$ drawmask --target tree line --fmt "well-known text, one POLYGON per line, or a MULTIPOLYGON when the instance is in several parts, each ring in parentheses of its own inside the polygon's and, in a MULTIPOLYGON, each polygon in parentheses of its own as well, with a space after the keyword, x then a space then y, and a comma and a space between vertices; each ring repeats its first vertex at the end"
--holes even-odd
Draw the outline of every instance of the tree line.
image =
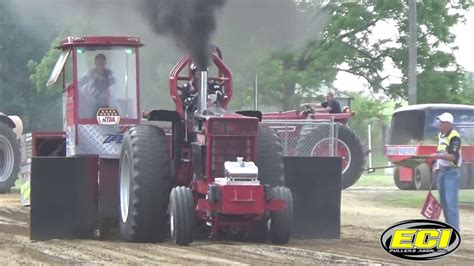
MULTIPOLYGON (((403 100, 407 98, 408 42, 408 0, 327 1, 310 0, 281 0, 277 1, 262 1, 257 5, 249 1, 229 1, 219 19, 215 41, 224 51, 224 59, 230 66, 234 73, 235 98, 231 105, 234 110, 252 106, 254 78, 258 74, 259 104, 281 110, 296 108, 306 98, 313 98, 319 94, 322 87, 331 88, 339 73, 349 73, 364 80, 367 86, 366 91, 374 94, 383 93, 393 100, 403 100), (385 25, 396 30, 393 36, 377 37, 374 32, 385 25), (241 18, 245 12, 246 19, 241 18)), ((21 116, 25 120, 26 130, 53 130, 61 128, 61 89, 45 86, 58 54, 54 47, 61 38, 70 35, 90 35, 94 21, 55 24, 51 27, 45 27, 41 37, 29 31, 28 25, 13 22, 17 19, 11 9, 11 0, 2 0, 0 6, 0 111, 21 116)), ((455 36, 450 32, 453 26, 463 21, 463 14, 472 9, 473 2, 468 0, 451 1, 441 0, 417 1, 418 57, 418 68, 417 90, 419 103, 471 103, 474 99, 474 88, 467 81, 465 70, 457 63, 453 53, 455 36)), ((171 55, 165 51, 170 42, 152 42, 144 48, 142 82, 143 108, 172 108, 167 85, 167 75, 180 54, 179 49, 171 55)), ((377 104, 372 104, 374 111, 380 109, 377 104)), ((372 110, 364 110, 363 114, 370 114, 372 110)), ((358 119, 370 119, 362 116, 358 119)), ((130 26, 129 32, 135 29, 130 26)))

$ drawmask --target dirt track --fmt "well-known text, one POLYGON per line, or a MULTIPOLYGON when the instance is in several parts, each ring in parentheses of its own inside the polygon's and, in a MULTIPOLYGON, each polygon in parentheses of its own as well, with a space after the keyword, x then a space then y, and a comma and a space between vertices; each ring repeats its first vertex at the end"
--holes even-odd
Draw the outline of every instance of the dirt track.
MULTIPOLYGON (((371 199, 371 195, 383 193, 395 193, 395 190, 387 189, 359 188, 344 191, 342 213, 342 238, 338 240, 292 240, 288 245, 280 246, 233 242, 200 241, 194 242, 188 247, 178 247, 169 243, 157 244, 134 244, 111 241, 81 240, 66 241, 58 240, 35 242, 29 240, 29 209, 20 206, 18 194, 0 195, 0 262, 15 263, 92 263, 96 264, 113 263, 140 264, 144 263, 212 264, 271 264, 358 263, 406 263, 387 254, 379 244, 380 233, 392 224, 405 219, 420 218, 419 209, 407 208, 388 208, 375 204, 371 199)), ((436 262, 450 264, 474 264, 474 213, 472 209, 463 209, 461 213, 462 230, 462 243, 456 253, 436 262)))

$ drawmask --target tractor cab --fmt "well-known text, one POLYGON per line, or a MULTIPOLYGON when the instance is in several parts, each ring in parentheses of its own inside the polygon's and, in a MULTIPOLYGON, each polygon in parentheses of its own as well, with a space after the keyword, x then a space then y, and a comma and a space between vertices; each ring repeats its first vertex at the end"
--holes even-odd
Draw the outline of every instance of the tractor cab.
MULTIPOLYGON (((446 104, 420 104, 399 108, 393 113, 388 141, 388 145, 385 146, 385 154, 392 163, 398 165, 394 172, 394 179, 395 183, 400 189, 405 190, 414 189, 421 190, 430 188, 432 181, 432 169, 429 161, 425 161, 426 156, 436 152, 438 143, 438 135, 440 131, 437 117, 445 112, 451 113, 454 117, 453 127, 460 133, 462 141, 462 150, 463 164, 462 169, 467 169, 473 167, 474 157, 474 107, 468 105, 446 104)), ((463 170, 461 178, 461 188, 469 188, 474 187, 474 180, 468 174, 470 170, 463 170)))
POLYGON ((84 237, 91 237, 96 229, 114 222, 118 216, 118 201, 117 196, 119 160, 124 134, 130 126, 139 124, 141 120, 139 98, 139 48, 143 45, 137 37, 88 36, 90 37, 69 37, 61 41, 56 48, 61 51, 47 84, 49 86, 54 85, 62 89, 63 103, 63 131, 34 132, 27 136, 22 144, 23 149, 21 175, 25 182, 21 192, 21 198, 24 205, 31 204, 31 239, 62 238, 75 234, 84 237))
POLYGON ((63 91, 63 128, 67 141, 66 155, 71 156, 83 154, 94 154, 106 156, 118 156, 120 149, 120 144, 125 125, 138 124, 140 120, 138 68, 138 61, 139 47, 144 46, 138 38, 126 37, 69 37, 60 42, 58 48, 61 52, 47 85, 52 85, 61 82, 60 86, 63 91))

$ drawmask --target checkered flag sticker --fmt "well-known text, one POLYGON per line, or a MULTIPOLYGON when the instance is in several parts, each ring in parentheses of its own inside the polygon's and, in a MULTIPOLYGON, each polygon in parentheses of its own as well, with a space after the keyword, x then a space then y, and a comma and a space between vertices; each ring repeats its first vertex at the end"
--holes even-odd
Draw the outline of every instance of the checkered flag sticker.
POLYGON ((120 116, 117 108, 99 108, 97 112, 97 120, 99 124, 107 124, 111 125, 112 124, 119 124, 120 120, 120 116))

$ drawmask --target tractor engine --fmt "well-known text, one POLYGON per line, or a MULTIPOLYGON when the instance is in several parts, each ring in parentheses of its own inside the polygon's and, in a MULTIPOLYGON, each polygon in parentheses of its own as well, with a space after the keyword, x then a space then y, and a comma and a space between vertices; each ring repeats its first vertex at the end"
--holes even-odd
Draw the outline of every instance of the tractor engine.
POLYGON ((258 180, 258 169, 254 162, 244 162, 242 157, 237 157, 237 162, 230 162, 228 161, 224 163, 225 173, 225 178, 216 178, 216 182, 223 179, 227 182, 227 181, 236 182, 243 182, 244 184, 255 185, 259 185, 260 183, 258 180))
MULTIPOLYGON (((244 236, 265 239, 269 228, 265 226, 270 218, 269 213, 286 209, 284 204, 291 204, 288 198, 289 190, 279 187, 284 195, 278 195, 274 198, 269 186, 263 184, 259 178, 259 169, 255 163, 256 159, 256 140, 259 133, 259 121, 258 117, 245 116, 225 110, 226 86, 222 87, 218 82, 218 78, 209 78, 207 71, 201 71, 200 76, 200 87, 198 91, 198 103, 197 110, 192 119, 194 125, 188 134, 196 134, 196 139, 191 143, 193 154, 194 177, 191 186, 198 194, 195 212, 198 219, 205 222, 210 228, 210 236, 215 237, 222 231, 240 237, 244 236)), ((283 230, 284 232, 276 237, 278 242, 286 242, 290 231, 283 230)), ((187 240, 182 240, 177 236, 175 242, 186 245, 187 240)), ((224 75, 221 79, 226 80, 224 75)))

